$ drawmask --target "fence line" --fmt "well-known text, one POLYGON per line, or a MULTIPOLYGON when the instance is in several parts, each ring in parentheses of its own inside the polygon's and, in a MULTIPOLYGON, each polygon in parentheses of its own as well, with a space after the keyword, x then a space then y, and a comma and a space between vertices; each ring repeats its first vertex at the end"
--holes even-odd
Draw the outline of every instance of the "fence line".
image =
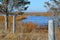
MULTIPOLYGON (((17 15, 11 14, 8 16, 13 16, 13 28, 12 32, 15 33, 16 27, 16 17, 17 15)), ((5 31, 7 31, 8 27, 8 23, 7 19, 8 21, 6 14, 0 14, 0 16, 4 16, 5 20, 5 31)), ((19 16, 20 15, 18 15, 18 16, 19 16)))
MULTIPOLYGON (((53 20, 49 20, 48 23, 48 40, 55 40, 55 29, 54 25, 53 20)), ((13 33, 15 33, 16 27, 16 16, 15 15, 11 15, 9 16, 13 16, 13 33)), ((0 16, 4 16, 5 18, 5 29, 7 29, 7 25, 6 16, 5 14, 1 14, 0 16)), ((20 33, 20 35, 21 35, 21 34, 20 33)))

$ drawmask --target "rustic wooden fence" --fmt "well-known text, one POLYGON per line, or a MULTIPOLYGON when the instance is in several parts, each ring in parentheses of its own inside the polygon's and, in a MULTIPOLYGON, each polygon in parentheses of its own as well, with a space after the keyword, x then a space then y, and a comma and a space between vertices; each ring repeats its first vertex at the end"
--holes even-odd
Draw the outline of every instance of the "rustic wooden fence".
MULTIPOLYGON (((53 20, 49 20, 48 23, 48 40, 55 40, 55 32, 54 21, 53 20)), ((16 30, 16 15, 10 15, 8 16, 13 16, 13 31, 12 29, 13 33, 14 34, 16 30)), ((4 16, 5 18, 5 29, 7 29, 7 23, 8 23, 6 19, 6 15, 4 14, 0 14, 0 16, 4 16)), ((39 38, 36 40, 41 40, 39 38)), ((37 35, 36 33, 35 35, 37 35)), ((21 35, 21 34, 20 33, 20 35, 21 35)), ((18 38, 19 38, 19 37, 18 36, 18 38)), ((31 38, 31 40, 32 40, 32 39, 31 38)))

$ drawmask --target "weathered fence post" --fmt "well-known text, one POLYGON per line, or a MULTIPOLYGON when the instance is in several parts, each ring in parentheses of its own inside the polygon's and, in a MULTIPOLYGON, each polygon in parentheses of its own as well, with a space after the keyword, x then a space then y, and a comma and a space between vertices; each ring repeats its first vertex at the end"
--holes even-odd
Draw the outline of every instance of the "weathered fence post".
POLYGON ((5 15, 5 31, 7 31, 8 27, 8 16, 5 15))
POLYGON ((13 33, 15 33, 16 29, 16 15, 13 15, 13 33))
POLYGON ((53 20, 49 20, 48 23, 48 40, 55 40, 55 26, 53 20))

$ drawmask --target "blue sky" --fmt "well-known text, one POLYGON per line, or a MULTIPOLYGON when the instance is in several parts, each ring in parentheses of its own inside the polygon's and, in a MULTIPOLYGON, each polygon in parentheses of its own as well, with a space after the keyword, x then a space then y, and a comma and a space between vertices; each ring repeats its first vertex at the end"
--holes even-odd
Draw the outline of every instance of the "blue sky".
POLYGON ((49 1, 47 0, 28 0, 31 2, 27 11, 25 12, 46 12, 47 10, 44 6, 44 2, 49 1))
MULTIPOLYGON (((49 1, 47 0, 29 0, 30 2, 29 8, 25 11, 28 12, 46 12, 47 10, 44 6, 44 2, 49 1)), ((1 1, 2 0, 0 0, 0 1, 1 1)))

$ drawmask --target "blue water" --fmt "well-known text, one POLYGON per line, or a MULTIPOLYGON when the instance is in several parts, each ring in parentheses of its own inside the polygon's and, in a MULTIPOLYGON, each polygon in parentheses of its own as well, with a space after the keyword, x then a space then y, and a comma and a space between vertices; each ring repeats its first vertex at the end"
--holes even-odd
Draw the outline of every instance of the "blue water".
POLYGON ((47 24, 49 19, 49 17, 43 16, 28 16, 27 19, 22 20, 22 22, 26 23, 27 22, 31 22, 39 25, 42 24, 47 24))

